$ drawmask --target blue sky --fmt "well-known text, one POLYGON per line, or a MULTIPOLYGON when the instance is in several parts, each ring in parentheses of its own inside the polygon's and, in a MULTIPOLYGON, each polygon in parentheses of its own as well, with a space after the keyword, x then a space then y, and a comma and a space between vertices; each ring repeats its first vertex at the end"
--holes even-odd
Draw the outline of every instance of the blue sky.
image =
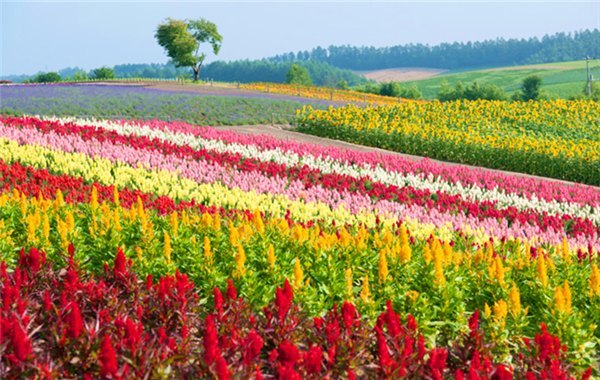
POLYGON ((224 39, 218 59, 209 53, 207 61, 260 58, 290 51, 309 50, 314 47, 345 44, 356 45, 388 46, 410 43, 437 44, 443 42, 478 40, 500 37, 519 38, 587 29, 600 28, 600 1, 547 1, 521 2, 515 1, 493 2, 489 1, 385 2, 261 2, 251 1, 199 2, 115 1, 93 2, 20 1, 0 0, 1 16, 0 75, 27 74, 78 66, 87 70, 106 65, 110 66, 123 63, 163 63, 168 59, 154 39, 155 27, 167 17, 178 18, 205 18, 216 23, 224 39))

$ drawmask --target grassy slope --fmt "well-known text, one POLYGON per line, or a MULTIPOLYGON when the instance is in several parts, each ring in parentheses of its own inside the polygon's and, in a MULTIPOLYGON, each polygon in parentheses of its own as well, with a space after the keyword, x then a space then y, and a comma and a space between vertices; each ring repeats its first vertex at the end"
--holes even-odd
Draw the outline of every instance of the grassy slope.
MULTIPOLYGON (((572 62, 561 62, 546 64, 509 67, 457 72, 450 72, 428 79, 402 83, 406 85, 416 85, 426 98, 433 98, 439 91, 441 84, 445 79, 451 85, 461 80, 465 85, 476 80, 480 83, 490 83, 502 87, 509 95, 519 89, 522 81, 525 77, 535 74, 543 78, 542 89, 551 98, 567 98, 581 93, 586 83, 586 61, 574 61, 572 62)), ((594 78, 600 78, 600 64, 597 60, 589 64, 594 78)))

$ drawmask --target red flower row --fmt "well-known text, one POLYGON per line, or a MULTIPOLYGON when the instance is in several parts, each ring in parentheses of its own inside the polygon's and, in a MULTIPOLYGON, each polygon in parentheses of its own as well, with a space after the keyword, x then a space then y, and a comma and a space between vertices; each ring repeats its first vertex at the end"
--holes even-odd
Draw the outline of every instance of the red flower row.
POLYGON ((358 179, 350 176, 334 173, 325 173, 307 166, 295 166, 291 167, 273 162, 265 162, 254 159, 245 159, 241 155, 204 150, 197 150, 187 146, 181 146, 156 138, 152 139, 142 136, 124 136, 112 131, 90 126, 80 126, 75 124, 41 120, 34 118, 18 118, 6 117, 0 119, 4 124, 26 128, 35 128, 45 133, 52 132, 62 135, 76 134, 86 141, 92 140, 130 146, 134 148, 155 151, 162 154, 188 158, 231 167, 243 172, 259 172, 268 176, 276 176, 291 181, 300 180, 306 188, 317 186, 342 192, 356 192, 367 195, 375 200, 386 200, 408 205, 414 205, 438 210, 445 213, 460 213, 466 216, 482 219, 489 218, 539 226, 544 231, 550 229, 572 236, 585 236, 600 234, 600 228, 595 226, 591 220, 569 215, 551 215, 545 212, 541 213, 531 210, 519 210, 515 207, 498 208, 497 203, 492 201, 474 202, 466 200, 459 195, 453 195, 438 191, 434 193, 425 189, 416 189, 410 186, 401 187, 374 182, 368 176, 358 179))
MULTIPOLYGON (((439 379, 446 377, 510 379, 514 377, 557 379, 572 378, 566 358, 566 347, 543 326, 533 340, 525 340, 513 357, 510 365, 494 362, 493 346, 485 342, 477 311, 469 318, 469 332, 447 347, 428 347, 413 316, 408 315, 404 324, 389 302, 372 328, 348 301, 323 317, 308 318, 294 301, 294 294, 288 282, 276 290, 275 300, 260 313, 251 310, 230 281, 225 296, 215 287, 212 308, 208 308, 199 298, 187 276, 179 273, 154 280, 149 276, 144 283, 138 280, 121 250, 117 253, 113 268, 106 266, 101 276, 86 275, 79 270, 70 246, 67 268, 52 269, 44 254, 36 249, 21 253, 18 265, 12 273, 8 273, 4 262, 0 264, 1 315, 0 322, 0 377, 5 378, 39 377, 44 378, 83 377, 131 378, 155 377, 198 378, 212 376, 228 380, 232 375, 243 378, 393 378, 404 376, 439 379)), ((588 378, 593 374, 590 368, 582 377, 588 378)))

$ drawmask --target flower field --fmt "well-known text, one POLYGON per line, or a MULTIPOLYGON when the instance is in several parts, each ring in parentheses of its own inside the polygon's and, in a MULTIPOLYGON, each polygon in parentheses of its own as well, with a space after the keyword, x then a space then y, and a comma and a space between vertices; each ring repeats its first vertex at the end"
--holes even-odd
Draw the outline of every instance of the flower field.
POLYGON ((379 105, 393 105, 397 104, 401 101, 409 101, 414 102, 414 100, 399 99, 395 97, 391 97, 368 93, 364 93, 348 90, 333 89, 324 87, 299 85, 276 83, 250 83, 248 84, 242 84, 240 88, 256 91, 269 92, 300 97, 304 98, 343 102, 346 103, 363 103, 379 105))
POLYGON ((314 110, 308 106, 299 112, 299 130, 312 134, 412 154, 450 161, 526 173, 596 185, 600 184, 600 105, 593 101, 576 101, 554 100, 535 102, 470 101, 438 102, 406 102, 398 105, 360 108, 352 105, 324 110, 314 110))
POLYGON ((274 99, 267 94, 240 92, 236 90, 218 91, 211 92, 211 88, 206 87, 203 92, 169 91, 137 85, 63 84, 30 84, 32 85, 0 86, 0 114, 22 115, 29 114, 88 117, 118 119, 154 119, 183 121, 199 125, 231 125, 281 123, 289 123, 298 108, 308 104, 321 109, 332 102, 298 98, 290 99, 274 99))
POLYGON ((4 378, 40 377, 177 378, 399 378, 589 378, 597 374, 600 314, 600 190, 596 187, 508 175, 374 153, 362 153, 163 121, 120 121, 1 116, 0 121, 0 313, 0 375, 4 378))

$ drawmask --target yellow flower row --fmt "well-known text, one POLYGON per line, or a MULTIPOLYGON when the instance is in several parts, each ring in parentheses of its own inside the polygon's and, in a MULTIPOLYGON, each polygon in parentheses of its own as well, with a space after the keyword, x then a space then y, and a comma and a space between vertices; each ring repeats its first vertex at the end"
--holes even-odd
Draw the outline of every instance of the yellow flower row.
POLYGON ((452 142, 457 145, 470 145, 529 152, 557 157, 575 157, 586 160, 600 160, 600 103, 588 101, 568 101, 560 100, 533 102, 482 101, 430 102, 408 102, 391 106, 369 107, 364 108, 351 105, 341 108, 331 107, 327 110, 314 110, 309 106, 300 112, 304 122, 308 123, 350 127, 356 130, 377 130, 386 133, 398 133, 426 140, 435 139, 452 142))
POLYGON ((414 102, 414 100, 409 100, 367 93, 363 93, 355 91, 335 89, 323 87, 273 83, 251 83, 241 85, 241 88, 254 91, 258 91, 316 99, 353 103, 362 103, 384 105, 392 105, 409 101, 414 102))
POLYGON ((401 289, 408 302, 418 302, 424 289, 414 277, 421 277, 432 284, 434 291, 444 295, 445 289, 463 286, 472 289, 487 289, 495 298, 482 306, 499 326, 503 326, 509 313, 516 320, 527 314, 531 293, 524 299, 522 290, 526 283, 527 292, 548 294, 547 311, 568 317, 573 312, 575 303, 571 286, 576 285, 580 305, 583 299, 598 300, 600 296, 600 272, 596 263, 572 261, 573 253, 563 245, 538 250, 537 259, 531 260, 528 243, 504 242, 475 249, 456 240, 454 244, 435 238, 411 240, 412 231, 403 224, 399 227, 367 229, 363 226, 321 229, 318 225, 307 227, 278 218, 265 219, 257 209, 251 216, 225 217, 192 211, 174 212, 163 217, 151 210, 146 210, 140 200, 128 208, 120 205, 117 193, 111 202, 99 203, 94 187, 88 205, 65 204, 59 191, 52 201, 41 196, 29 198, 17 190, 0 194, 0 236, 4 237, 0 245, 0 252, 14 253, 18 247, 41 247, 51 255, 65 251, 71 241, 77 246, 80 254, 93 256, 99 266, 97 246, 122 246, 128 255, 136 259, 136 268, 178 268, 192 261, 198 276, 214 276, 218 272, 242 281, 253 276, 280 274, 289 278, 295 289, 309 293, 313 286, 310 279, 319 270, 339 271, 346 299, 358 298, 365 304, 382 301, 388 289, 401 289))

